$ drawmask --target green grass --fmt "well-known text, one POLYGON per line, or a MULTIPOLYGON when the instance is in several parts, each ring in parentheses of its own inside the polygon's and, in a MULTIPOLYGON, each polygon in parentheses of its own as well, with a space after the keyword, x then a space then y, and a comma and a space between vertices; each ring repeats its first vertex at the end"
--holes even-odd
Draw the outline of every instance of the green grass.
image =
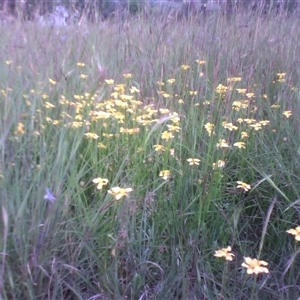
POLYGON ((1 201, 0 232, 0 299, 282 299, 298 299, 300 295, 299 280, 299 245, 286 230, 299 226, 299 179, 300 175, 299 140, 299 70, 300 60, 299 21, 296 15, 266 15, 261 17, 251 14, 239 13, 231 18, 218 14, 178 22, 161 18, 130 18, 121 23, 54 28, 17 23, 4 26, 0 38, 0 191, 1 201), (257 258, 268 262, 269 274, 248 275, 242 265, 245 257, 257 258), (215 251, 230 246, 235 256, 232 262, 214 256, 215 251), (112 192, 112 187, 133 188, 123 199, 116 200, 112 192), (100 177, 110 181, 99 190, 93 180, 100 177), (239 180, 252 186, 249 191, 237 188, 239 180), (45 200, 46 188, 54 195, 56 200, 45 200), (199 165, 189 166, 188 158, 200 159, 199 165), (164 169, 171 173, 166 180, 160 176, 164 169), (222 168, 213 167, 219 160, 226 163, 222 168), (163 145, 164 151, 155 151, 154 145, 163 145), (234 146, 236 142, 244 142, 245 149, 234 146), (223 138, 229 147, 218 147, 223 138), (209 122, 214 126, 210 134, 206 127, 209 122), (293 112, 288 118, 282 114, 287 111, 293 112), (171 132, 174 138, 162 139, 171 132), (234 83, 227 78, 241 78, 234 83), (86 133, 96 134, 94 139, 86 133), (285 73, 280 81, 279 73, 285 73))

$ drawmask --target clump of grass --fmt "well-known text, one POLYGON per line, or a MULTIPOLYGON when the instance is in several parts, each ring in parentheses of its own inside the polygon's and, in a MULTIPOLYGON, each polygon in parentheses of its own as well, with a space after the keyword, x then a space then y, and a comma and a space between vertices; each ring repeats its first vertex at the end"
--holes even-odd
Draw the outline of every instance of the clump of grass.
POLYGON ((297 287, 298 248, 286 231, 297 237, 299 192, 297 186, 299 177, 298 140, 298 55, 299 49, 297 19, 293 15, 289 17, 267 15, 263 18, 251 14, 240 13, 229 19, 221 14, 177 22, 160 19, 128 19, 123 25, 112 23, 101 29, 95 26, 60 28, 35 27, 27 23, 21 32, 18 24, 9 25, 1 36, 0 139, 1 167, 0 171, 2 222, 0 291, 1 299, 109 299, 115 298, 146 299, 215 299, 219 297, 226 299, 295 299, 298 292, 297 287), (213 253, 230 260, 225 267, 213 253))

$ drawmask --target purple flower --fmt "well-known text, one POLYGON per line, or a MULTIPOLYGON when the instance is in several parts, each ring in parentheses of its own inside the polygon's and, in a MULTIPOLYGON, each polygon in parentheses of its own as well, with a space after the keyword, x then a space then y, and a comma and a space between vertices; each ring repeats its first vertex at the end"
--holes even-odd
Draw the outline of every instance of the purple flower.
POLYGON ((48 200, 52 203, 54 203, 54 202, 56 199, 56 197, 52 194, 48 188, 46 188, 46 194, 44 195, 44 199, 47 200, 48 200))

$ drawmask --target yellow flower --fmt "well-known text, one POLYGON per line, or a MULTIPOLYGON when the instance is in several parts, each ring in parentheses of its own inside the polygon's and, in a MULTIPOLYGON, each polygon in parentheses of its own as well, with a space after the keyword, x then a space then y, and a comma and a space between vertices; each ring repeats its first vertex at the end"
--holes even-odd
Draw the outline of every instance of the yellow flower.
POLYGON ((285 77, 286 73, 277 73, 276 75, 281 79, 285 77))
POLYGON ((288 118, 292 115, 292 112, 290 111, 284 111, 283 114, 285 116, 288 118))
POLYGON ((45 103, 45 107, 48 108, 55 108, 55 106, 51 103, 46 101, 45 103))
POLYGON ((82 67, 86 66, 85 65, 85 63, 79 62, 78 61, 77 66, 82 67))
POLYGON ((204 126, 207 131, 209 136, 212 136, 210 135, 214 134, 214 127, 215 125, 211 123, 210 124, 209 122, 204 125, 204 126))
POLYGON ((133 86, 133 88, 132 86, 129 90, 131 91, 129 92, 133 94, 134 93, 139 93, 140 91, 140 90, 133 86))
POLYGON ((245 94, 246 93, 246 89, 236 89, 239 94, 245 94))
POLYGON ((277 73, 278 78, 278 82, 285 82, 285 77, 286 73, 277 73))
POLYGON ((167 140, 168 140, 174 137, 172 133, 173 132, 164 131, 162 134, 161 138, 167 140))
POLYGON ((275 104, 271 105, 271 108, 278 109, 276 108, 280 108, 280 105, 278 104, 275 104))
POLYGON ((181 128, 179 126, 173 125, 168 124, 167 126, 170 132, 179 132, 181 128))
POLYGON ((254 123, 256 124, 250 124, 250 127, 254 128, 255 131, 257 131, 261 129, 262 129, 262 124, 258 123, 254 123))
POLYGON ((169 109, 161 108, 160 107, 159 112, 162 114, 168 114, 170 112, 169 109))
POLYGON ((89 76, 85 74, 82 74, 81 73, 80 78, 85 79, 89 76))
POLYGON ((251 99, 251 98, 255 97, 254 93, 246 93, 246 97, 251 99))
POLYGON ((216 89, 216 93, 220 94, 224 94, 227 90, 228 88, 227 87, 222 85, 223 84, 219 84, 216 89))
POLYGON ((271 122, 268 120, 263 120, 259 122, 261 125, 265 126, 269 124, 271 122))
POLYGON ((127 193, 131 192, 132 191, 134 190, 131 188, 127 188, 113 187, 112 189, 107 192, 112 195, 117 199, 115 200, 120 200, 122 198, 129 195, 127 193))
POLYGON ((186 70, 190 68, 190 66, 188 65, 183 65, 182 64, 181 69, 186 70))
POLYGON ((123 74, 123 77, 128 79, 131 78, 132 78, 132 74, 130 73, 126 73, 128 74, 123 74))
POLYGON ((231 123, 223 122, 222 125, 224 128, 230 130, 230 131, 235 130, 235 131, 238 130, 238 127, 234 125, 231 123))
POLYGON ((97 134, 89 132, 90 133, 86 133, 85 135, 87 138, 94 139, 98 139, 99 137, 97 134))
POLYGON ((167 82, 172 84, 173 83, 176 81, 175 79, 171 78, 172 79, 168 79, 167 82))
POLYGON ((216 257, 224 257, 226 260, 231 261, 233 260, 233 258, 235 255, 231 252, 232 250, 230 246, 226 247, 228 248, 223 248, 220 250, 215 251, 214 257, 215 256, 216 257))
POLYGON ((53 85, 55 85, 57 82, 49 78, 49 83, 53 85))
POLYGON ((253 259, 249 258, 251 257, 245 257, 244 260, 246 260, 242 264, 241 266, 246 268, 247 270, 247 274, 254 274, 265 273, 269 273, 269 270, 265 267, 269 264, 266 262, 261 260, 253 259))
POLYGON ((168 180, 170 176, 170 171, 168 170, 162 170, 161 172, 160 170, 159 176, 163 178, 164 180, 168 180))
POLYGON ((189 163, 189 165, 199 165, 200 163, 200 159, 194 158, 188 158, 187 160, 189 163))
POLYGON ((219 160, 215 163, 213 163, 213 169, 220 168, 226 167, 225 166, 225 161, 221 160, 219 160))
POLYGON ((217 147, 220 148, 229 148, 229 147, 228 143, 224 140, 226 139, 220 139, 218 143, 217 142, 217 147))
POLYGON ((249 137, 248 133, 244 131, 242 132, 241 133, 241 138, 244 139, 249 137))
POLYGON ((106 149, 108 147, 106 146, 102 143, 100 141, 97 145, 98 148, 102 149, 106 149))
POLYGON ((161 145, 157 144, 153 146, 153 147, 156 152, 161 152, 165 151, 165 147, 161 145))
POLYGON ((114 79, 107 79, 105 80, 106 84, 111 85, 115 84, 114 83, 114 79))
POLYGON ((20 122, 17 124, 17 129, 15 130, 15 134, 18 135, 23 135, 25 132, 24 128, 24 124, 20 122))
POLYGON ((241 148, 245 149, 246 147, 244 142, 237 142, 233 144, 233 146, 238 147, 240 150, 241 148))
POLYGON ((241 77, 233 77, 231 78, 227 78, 227 81, 230 82, 240 82, 242 80, 241 77))
POLYGON ((196 91, 189 91, 189 93, 192 97, 192 95, 197 95, 198 92, 196 91))
POLYGON ((108 182, 108 179, 102 178, 96 178, 92 180, 93 182, 93 183, 97 184, 97 189, 102 189, 103 186, 108 184, 109 180, 108 182))
POLYGON ((196 60, 196 61, 199 65, 203 65, 207 63, 206 62, 205 60, 196 60))
POLYGON ((4 62, 8 65, 12 64, 12 61, 11 60, 7 60, 4 62))
POLYGON ((125 128, 121 127, 120 129, 120 133, 127 133, 132 135, 139 132, 140 130, 140 128, 125 128))
POLYGON ((294 229, 290 229, 286 231, 286 232, 295 236, 295 240, 298 241, 300 241, 300 226, 298 226, 294 229))
POLYGON ((249 191, 251 188, 252 187, 248 184, 241 181, 237 181, 237 185, 238 183, 237 188, 245 189, 243 190, 245 191, 249 191))

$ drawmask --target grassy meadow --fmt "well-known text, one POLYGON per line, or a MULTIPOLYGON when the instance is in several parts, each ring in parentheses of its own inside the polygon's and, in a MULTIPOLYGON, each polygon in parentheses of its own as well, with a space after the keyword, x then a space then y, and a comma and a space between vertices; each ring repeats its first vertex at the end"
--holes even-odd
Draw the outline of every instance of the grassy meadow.
POLYGON ((231 299, 282 299, 297 300, 300 296, 300 222, 299 218, 300 204, 300 93, 300 21, 296 15, 254 15, 249 12, 228 16, 217 14, 177 21, 169 17, 136 17, 96 25, 84 24, 58 28, 18 22, 2 25, 0 43, 0 300, 79 299, 85 300, 108 299, 162 299, 216 300, 231 299))

